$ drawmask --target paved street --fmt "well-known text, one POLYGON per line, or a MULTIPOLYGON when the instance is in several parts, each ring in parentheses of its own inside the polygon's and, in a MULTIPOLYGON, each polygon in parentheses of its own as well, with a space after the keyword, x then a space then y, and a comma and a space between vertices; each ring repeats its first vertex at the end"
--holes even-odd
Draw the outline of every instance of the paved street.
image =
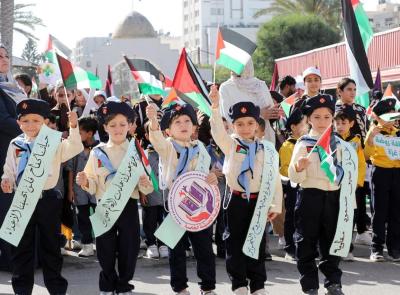
MULTIPOLYGON (((344 290, 346 294, 355 295, 400 295, 400 263, 387 262, 381 263, 371 263, 368 258, 369 254, 368 248, 364 246, 356 246, 355 253, 357 257, 355 262, 342 262, 344 290)), ((86 259, 80 258, 73 252, 69 252, 70 256, 65 257, 63 273, 69 282, 68 294, 75 295, 89 295, 98 294, 98 281, 99 265, 96 258, 86 259)), ((148 295, 155 294, 173 294, 169 285, 169 273, 168 260, 152 260, 144 258, 139 258, 134 281, 136 294, 148 295)), ((298 274, 295 264, 284 260, 282 251, 276 249, 276 239, 272 239, 272 252, 274 261, 267 262, 268 274, 268 279, 266 287, 270 294, 285 295, 301 294, 298 282, 298 274)), ((224 261, 217 258, 217 294, 230 294, 230 281, 226 274, 224 261)), ((198 294, 197 281, 194 259, 188 259, 188 271, 190 282, 190 291, 194 294, 198 294)), ((0 271, 0 294, 13 294, 10 282, 10 274, 0 271)), ((34 295, 48 294, 44 286, 41 271, 36 271, 34 295)), ((322 289, 319 294, 323 294, 322 289)))

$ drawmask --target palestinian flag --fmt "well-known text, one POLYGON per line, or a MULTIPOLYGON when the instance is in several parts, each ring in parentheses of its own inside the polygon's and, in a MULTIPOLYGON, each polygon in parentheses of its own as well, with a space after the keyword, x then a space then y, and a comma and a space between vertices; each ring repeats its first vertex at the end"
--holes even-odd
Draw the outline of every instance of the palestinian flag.
POLYGON ((145 152, 139 143, 138 140, 135 139, 135 145, 137 149, 140 154, 141 161, 143 166, 146 173, 149 177, 152 183, 154 190, 158 192, 159 190, 159 186, 157 178, 153 170, 152 169, 146 154, 145 152))
POLYGON ((32 81, 31 95, 34 94, 36 94, 37 96, 38 92, 38 85, 37 85, 35 77, 32 77, 31 81, 32 81))
POLYGON ((139 90, 141 94, 150 95, 160 95, 164 96, 165 94, 163 87, 162 81, 160 80, 163 75, 155 66, 148 61, 143 59, 130 59, 126 56, 124 56, 125 59, 135 80, 138 84, 139 90))
POLYGON ((47 46, 45 50, 44 55, 48 62, 51 63, 55 64, 57 63, 57 59, 55 54, 57 53, 65 58, 67 58, 67 57, 71 52, 63 43, 53 36, 49 34, 47 45, 47 46))
POLYGON ((231 70, 239 75, 244 71, 245 66, 250 59, 257 46, 252 41, 240 34, 232 30, 225 28, 219 28, 218 33, 216 47, 216 63, 225 67, 231 70))
POLYGON ((108 97, 109 97, 113 96, 114 90, 113 91, 113 86, 111 70, 111 66, 109 64, 108 67, 107 78, 105 88, 105 92, 107 96, 108 97))
POLYGON ((84 70, 78 67, 74 67, 70 61, 56 53, 56 56, 58 64, 64 84, 67 89, 82 89, 86 88, 95 89, 102 89, 102 84, 100 79, 92 73, 84 70))
POLYGON ((369 104, 369 96, 368 94, 369 90, 373 88, 373 82, 370 68, 367 56, 368 47, 373 37, 373 33, 366 15, 361 3, 357 0, 342 0, 342 9, 344 24, 344 32, 346 44, 347 57, 350 70, 350 76, 357 82, 357 93, 356 102, 367 108, 369 104))
POLYGON ((292 105, 296 102, 296 97, 297 99, 296 93, 294 93, 283 101, 281 102, 281 106, 287 118, 290 116, 290 110, 292 105))
POLYGON ((179 100, 178 96, 174 88, 171 88, 171 89, 168 95, 164 100, 162 104, 162 108, 166 108, 172 105, 177 103, 179 100))
POLYGON ((331 183, 339 184, 343 177, 343 170, 337 163, 336 150, 336 146, 335 135, 334 137, 332 126, 330 126, 321 136, 317 142, 314 148, 318 152, 320 160, 320 166, 328 178, 331 183))
POLYGON ((211 104, 208 98, 208 92, 200 74, 189 57, 187 56, 185 48, 183 49, 176 69, 175 74, 172 85, 180 98, 184 101, 190 104, 204 113, 208 116, 211 116, 211 104))

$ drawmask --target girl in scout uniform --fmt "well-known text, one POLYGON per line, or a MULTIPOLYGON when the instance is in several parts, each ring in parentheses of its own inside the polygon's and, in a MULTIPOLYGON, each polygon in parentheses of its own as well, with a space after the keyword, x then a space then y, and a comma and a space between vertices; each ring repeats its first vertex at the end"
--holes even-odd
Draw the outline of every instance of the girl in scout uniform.
POLYGON ((400 137, 400 133, 398 129, 394 127, 395 121, 386 121, 379 116, 394 112, 396 107, 397 100, 395 97, 389 98, 385 97, 373 107, 373 112, 376 116, 376 124, 372 125, 366 136, 365 145, 365 151, 366 157, 370 159, 373 165, 372 174, 372 183, 371 187, 372 193, 372 202, 374 210, 372 218, 372 228, 373 234, 370 259, 375 262, 384 260, 383 251, 383 247, 386 241, 389 257, 394 261, 400 261, 400 180, 400 159, 391 159, 386 152, 384 147, 376 144, 373 139, 379 135, 384 139, 388 139, 394 137, 400 137))
POLYGON ((289 137, 283 144, 279 150, 280 166, 280 173, 282 177, 285 206, 284 230, 286 259, 291 260, 295 260, 295 246, 293 238, 295 229, 294 226, 294 211, 298 190, 298 185, 289 181, 288 178, 288 169, 293 152, 294 147, 298 139, 305 134, 308 130, 306 119, 300 110, 296 109, 288 118, 286 122, 286 128, 289 132, 289 137))
MULTIPOLYGON (((52 161, 50 171, 45 182, 41 196, 19 243, 12 251, 12 286, 16 294, 31 294, 34 282, 34 244, 36 227, 39 231, 40 245, 39 249, 45 285, 50 294, 66 294, 68 282, 61 275, 62 264, 63 260, 60 251, 60 242, 59 237, 61 226, 62 194, 54 188, 58 182, 61 163, 70 159, 83 150, 79 134, 77 115, 73 112, 68 112, 70 126, 69 137, 61 142, 52 161)), ((17 106, 18 123, 23 133, 10 142, 1 183, 1 187, 4 192, 9 193, 16 189, 26 167, 36 139, 43 124, 47 124, 50 108, 47 102, 34 99, 28 99, 20 102, 17 106)))
MULTIPOLYGON (((231 107, 229 114, 232 121, 234 133, 230 137, 224 128, 219 109, 219 94, 215 85, 211 87, 210 97, 212 101, 211 132, 215 141, 225 155, 224 172, 231 194, 228 198, 230 202, 225 212, 227 222, 225 231, 226 251, 226 268, 232 283, 232 289, 234 293, 240 295, 248 294, 248 285, 252 294, 262 295, 267 293, 263 286, 266 280, 265 255, 265 230, 256 249, 259 257, 253 258, 243 252, 246 244, 247 237, 252 221, 253 213, 255 212, 263 175, 264 149, 266 149, 256 137, 260 112, 260 108, 255 106, 252 102, 238 102, 231 107)), ((268 183, 274 187, 270 190, 274 192, 271 208, 266 208, 265 214, 272 220, 282 211, 282 186, 278 175, 278 161, 277 163, 275 183, 268 183)), ((270 153, 276 153, 274 148, 271 144, 270 153)), ((264 216, 265 223, 259 225, 265 228, 267 216, 264 216)))
POLYGON ((341 163, 341 148, 336 137, 332 137, 329 143, 334 165, 336 169, 335 181, 331 182, 326 174, 321 168, 321 161, 315 147, 318 140, 332 125, 335 108, 335 102, 330 95, 319 94, 305 100, 302 106, 302 110, 305 115, 311 128, 308 135, 301 137, 296 143, 288 170, 288 174, 291 181, 299 184, 300 188, 295 207, 295 235, 297 266, 301 276, 300 283, 304 293, 317 295, 319 286, 318 269, 325 275, 325 285, 327 295, 343 295, 341 288, 341 278, 342 272, 339 267, 340 257, 329 254, 335 235, 338 220, 340 196, 340 186, 341 176, 338 172, 343 171, 337 163, 341 163), (314 259, 318 257, 318 244, 321 257, 318 268, 314 259))
MULTIPOLYGON (((111 229, 96 238, 96 245, 97 255, 102 270, 99 276, 99 287, 102 294, 131 294, 134 286, 128 282, 133 279, 140 244, 139 223, 138 207, 139 191, 145 194, 151 193, 153 189, 152 185, 146 175, 140 176, 138 184, 133 191, 122 212, 116 222, 112 225, 111 229), (115 268, 116 259, 118 262, 118 274, 115 268)), ((90 194, 95 195, 97 199, 101 199, 105 192, 109 189, 111 182, 127 151, 129 142, 126 138, 134 118, 134 111, 129 105, 123 102, 116 102, 112 101, 104 103, 97 111, 99 122, 104 124, 104 127, 109 137, 108 143, 101 143, 90 151, 89 158, 84 170, 78 173, 76 179, 77 183, 86 191, 90 194)), ((102 206, 100 202, 97 206, 102 206)))
MULTIPOLYGON (((356 113, 351 105, 344 104, 339 106, 337 104, 336 107, 335 116, 334 117, 335 129, 338 135, 345 141, 350 143, 354 147, 357 152, 358 162, 358 177, 357 184, 356 197, 357 209, 363 206, 360 202, 365 203, 365 194, 363 198, 361 189, 364 185, 364 181, 366 173, 366 162, 363 148, 361 143, 361 139, 360 135, 356 135, 352 133, 352 128, 356 121, 356 113), (362 195, 358 198, 357 195, 362 195)), ((349 255, 343 260, 348 261, 353 261, 354 257, 352 253, 353 251, 353 244, 351 244, 349 255)), ((363 234, 366 228, 361 228, 357 225, 358 234, 363 234)), ((359 214, 358 210, 354 212, 356 212, 359 214)), ((360 213, 365 214, 363 211, 360 213)))
MULTIPOLYGON (((174 180, 180 175, 186 172, 195 170, 202 152, 206 153, 208 158, 207 151, 200 141, 196 140, 192 141, 191 138, 194 129, 197 124, 197 117, 195 112, 191 105, 187 104, 181 105, 177 104, 172 106, 165 110, 164 114, 159 125, 157 118, 157 110, 155 106, 151 104, 146 108, 146 113, 150 122, 149 135, 150 142, 159 156, 163 169, 163 178, 169 189, 174 180), (169 137, 165 138, 162 133, 164 129, 169 137)), ((197 273, 201 280, 199 284, 201 289, 201 294, 206 294, 210 295, 214 294, 216 279, 215 258, 212 247, 212 227, 196 232, 186 232, 174 248, 169 250, 169 259, 171 278, 171 288, 178 294, 188 295, 189 293, 187 284, 188 280, 186 273, 186 259, 187 237, 190 240, 197 263, 197 273)), ((217 178, 214 173, 210 173, 205 181, 211 184, 218 184, 217 178)))

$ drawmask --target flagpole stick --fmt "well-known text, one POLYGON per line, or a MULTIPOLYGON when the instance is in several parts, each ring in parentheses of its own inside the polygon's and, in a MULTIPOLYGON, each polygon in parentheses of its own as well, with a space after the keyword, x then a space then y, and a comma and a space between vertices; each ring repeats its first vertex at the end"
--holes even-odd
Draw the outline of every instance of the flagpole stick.
POLYGON ((309 159, 315 149, 316 149, 317 145, 318 145, 325 134, 325 132, 326 132, 332 127, 332 123, 322 134, 315 144, 311 150, 308 154, 306 158, 309 159))
POLYGON ((215 85, 216 77, 216 61, 214 62, 213 77, 213 85, 215 85))
POLYGON ((71 110, 70 103, 69 103, 66 89, 65 84, 63 87, 66 101, 69 112, 71 112, 71 110))

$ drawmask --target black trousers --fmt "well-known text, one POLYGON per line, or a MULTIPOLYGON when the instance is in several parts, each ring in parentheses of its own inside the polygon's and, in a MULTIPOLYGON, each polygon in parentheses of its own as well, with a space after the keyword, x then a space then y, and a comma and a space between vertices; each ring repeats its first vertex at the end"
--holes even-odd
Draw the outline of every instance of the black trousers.
POLYGON ((300 281, 303 291, 305 292, 311 289, 319 289, 318 269, 323 273, 325 277, 324 286, 327 287, 333 284, 341 284, 341 280, 342 272, 339 268, 340 257, 330 255, 329 251, 334 238, 337 224, 339 208, 339 197, 340 191, 325 191, 313 188, 309 188, 303 189, 300 187, 295 207, 295 234, 297 266, 301 276, 300 281), (314 259, 318 257, 317 245, 319 245, 319 250, 321 257, 318 268, 314 259))
POLYGON ((389 255, 391 255, 393 251, 400 252, 400 168, 382 168, 374 166, 372 172, 372 201, 374 209, 372 220, 373 237, 372 242, 372 251, 383 251, 383 245, 386 243, 389 255))
POLYGON ((293 235, 294 237, 295 229, 294 212, 297 196, 298 191, 298 187, 293 188, 289 183, 283 186, 285 198, 284 200, 285 204, 285 208, 286 212, 285 211, 284 230, 284 236, 286 244, 285 247, 285 251, 291 255, 295 255, 295 245, 293 235))
POLYGON ((357 231, 359 235, 367 231, 367 224, 366 195, 367 189, 364 187, 358 187, 356 191, 356 196, 357 212, 355 216, 355 222, 357 227, 357 231))
POLYGON ((60 192, 55 190, 43 191, 43 197, 39 200, 18 247, 13 247, 11 260, 12 264, 12 284, 14 292, 21 295, 32 294, 34 282, 34 274, 35 238, 36 228, 38 228, 39 236, 39 255, 42 268, 45 285, 50 294, 65 294, 68 286, 67 280, 61 276, 61 272, 63 260, 60 249, 60 242, 59 240, 61 228, 62 197, 60 192))
POLYGON ((84 244, 89 244, 93 243, 92 227, 91 224, 89 217, 90 217, 90 211, 91 207, 94 211, 96 207, 96 204, 89 203, 85 205, 79 205, 77 206, 78 214, 77 212, 78 226, 79 230, 81 234, 81 243, 84 244))
POLYGON ((102 269, 99 278, 99 285, 100 291, 121 293, 130 291, 135 287, 128 282, 133 278, 140 244, 139 219, 137 200, 130 198, 118 219, 110 230, 102 235, 96 238, 97 255, 102 269), (118 259, 118 274, 115 268, 115 264, 118 259))
MULTIPOLYGON (((216 219, 215 224, 215 231, 214 240, 217 247, 217 255, 220 257, 224 257, 224 259, 226 255, 225 242, 223 239, 223 235, 225 231, 225 225, 223 209, 221 208, 216 219)), ((225 204, 224 203, 224 198, 222 198, 221 204, 225 204)))
POLYGON ((229 235, 226 240, 226 250, 227 254, 226 261, 226 268, 229 276, 232 282, 232 291, 241 287, 247 287, 250 280, 250 292, 252 293, 260 289, 264 288, 264 284, 267 278, 265 263, 265 253, 266 241, 265 232, 260 244, 259 259, 254 259, 245 255, 242 250, 252 218, 257 200, 258 199, 252 199, 248 200, 238 196, 232 195, 229 206, 225 212, 226 216, 227 226, 226 231, 229 235))
POLYGON ((142 206, 142 214, 143 230, 145 234, 145 242, 147 246, 157 245, 159 247, 164 244, 154 236, 155 232, 164 219, 165 213, 165 208, 161 205, 156 206, 142 206))
POLYGON ((201 281, 199 284, 200 288, 204 291, 214 290, 216 281, 216 273, 215 256, 212 247, 212 226, 204 230, 197 232, 187 232, 177 244, 174 249, 169 249, 169 259, 171 279, 171 286, 174 292, 179 292, 187 288, 188 288, 187 282, 188 282, 186 266, 186 260, 187 240, 189 239, 192 246, 197 264, 197 274, 201 281))

